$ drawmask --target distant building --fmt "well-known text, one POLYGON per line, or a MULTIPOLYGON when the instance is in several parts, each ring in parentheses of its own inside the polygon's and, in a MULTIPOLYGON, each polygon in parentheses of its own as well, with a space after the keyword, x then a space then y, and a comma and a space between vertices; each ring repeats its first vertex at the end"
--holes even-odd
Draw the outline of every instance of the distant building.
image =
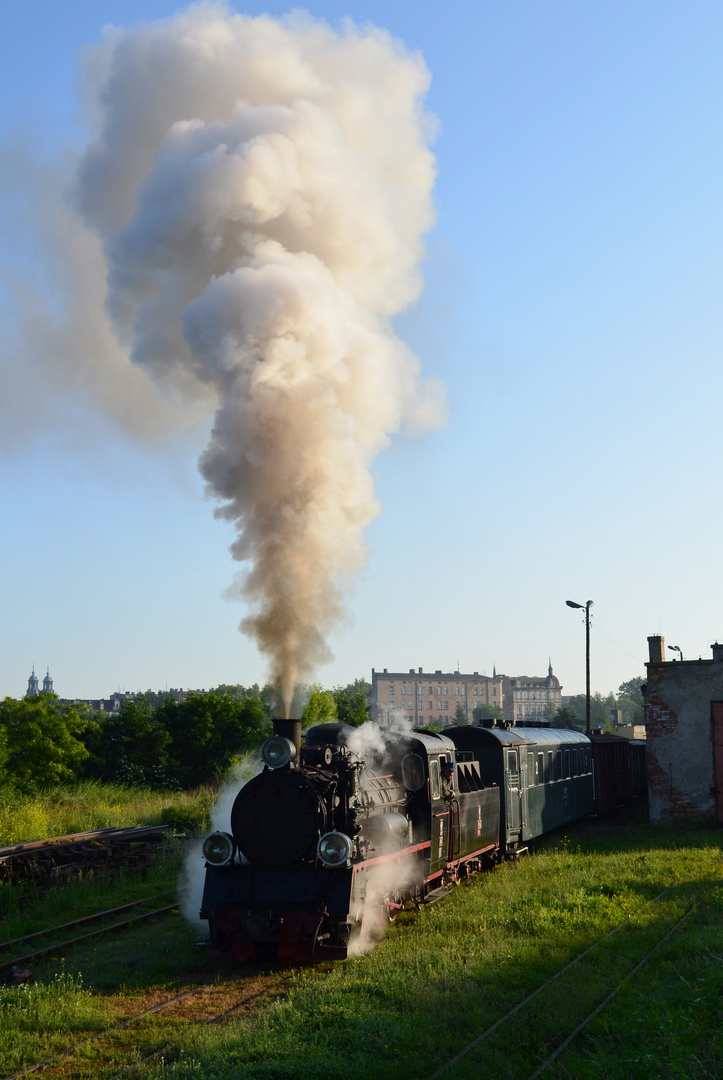
POLYGON ((655 823, 664 823, 681 817, 704 820, 712 817, 723 825, 723 645, 717 643, 712 646, 712 660, 665 660, 664 637, 655 635, 648 638, 649 658, 647 665, 647 682, 643 687, 645 725, 647 737, 647 764, 650 820, 655 823))
POLYGON ((372 670, 372 708, 375 719, 383 726, 389 726, 395 719, 403 718, 417 726, 429 725, 442 726, 458 723, 458 705, 467 722, 471 722, 474 707, 480 703, 503 707, 502 677, 495 674, 491 677, 474 673, 444 672, 425 673, 421 667, 404 673, 372 670))
POLYGON ((36 697, 43 693, 53 693, 53 681, 49 673, 49 667, 43 680, 42 692, 40 691, 38 678, 35 673, 33 664, 32 673, 28 680, 28 686, 26 696, 31 697, 36 697))
POLYGON ((39 681, 35 673, 34 666, 33 666, 32 673, 28 680, 28 686, 26 696, 31 697, 35 697, 39 695, 39 681))
POLYGON ((546 709, 551 705, 557 712, 562 702, 561 685, 558 679, 553 673, 551 660, 548 665, 548 673, 546 677, 528 676, 503 676, 504 712, 505 720, 512 724, 528 720, 540 720, 544 718, 546 709))

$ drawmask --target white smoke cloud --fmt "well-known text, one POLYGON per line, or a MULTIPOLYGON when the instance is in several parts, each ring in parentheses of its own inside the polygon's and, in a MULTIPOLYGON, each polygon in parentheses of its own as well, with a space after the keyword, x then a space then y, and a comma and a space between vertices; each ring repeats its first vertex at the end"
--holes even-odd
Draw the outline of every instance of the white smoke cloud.
POLYGON ((209 832, 191 842, 185 856, 183 866, 179 875, 180 903, 182 912, 187 921, 196 929, 201 925, 199 919, 205 881, 205 860, 203 854, 203 842, 210 833, 218 831, 230 833, 231 827, 230 823, 233 804, 242 787, 263 770, 263 763, 259 753, 252 753, 244 756, 239 763, 230 770, 222 786, 211 814, 211 826, 209 832))
POLYGON ((391 319, 420 295, 422 237, 433 221, 434 160, 428 146, 434 128, 421 103, 430 79, 422 61, 383 31, 346 24, 340 33, 306 15, 248 18, 217 4, 201 4, 162 22, 106 31, 102 44, 84 55, 83 108, 91 137, 78 165, 71 197, 74 212, 63 247, 77 264, 68 345, 57 361, 117 416, 142 429, 156 402, 160 427, 215 411, 211 437, 199 465, 218 515, 236 524, 233 558, 250 565, 240 589, 252 612, 240 624, 270 661, 271 675, 288 709, 295 683, 330 658, 327 635, 344 617, 343 589, 366 564, 364 529, 379 512, 369 468, 372 458, 400 428, 411 434, 444 422, 443 388, 420 379, 418 360, 394 333, 391 319))

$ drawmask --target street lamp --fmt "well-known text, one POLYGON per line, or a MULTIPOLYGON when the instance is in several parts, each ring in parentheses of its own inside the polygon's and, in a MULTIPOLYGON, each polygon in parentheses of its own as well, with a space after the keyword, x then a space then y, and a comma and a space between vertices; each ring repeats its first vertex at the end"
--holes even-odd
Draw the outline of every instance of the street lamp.
POLYGON ((585 605, 568 600, 566 602, 567 606, 577 609, 581 609, 585 611, 586 630, 586 730, 588 737, 591 733, 591 705, 590 682, 590 609, 594 604, 593 600, 588 600, 585 605))
POLYGON ((680 647, 676 646, 669 645, 668 648, 669 650, 677 652, 680 656, 680 660, 683 661, 683 656, 682 651, 680 647))

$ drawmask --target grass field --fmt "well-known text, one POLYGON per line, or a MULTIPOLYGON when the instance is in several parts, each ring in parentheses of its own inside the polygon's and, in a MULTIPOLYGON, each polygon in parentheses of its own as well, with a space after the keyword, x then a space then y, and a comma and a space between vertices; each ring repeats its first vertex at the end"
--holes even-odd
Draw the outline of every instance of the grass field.
POLYGON ((199 831, 207 827, 208 816, 217 794, 211 788, 193 792, 162 792, 86 780, 71 786, 57 786, 37 795, 20 796, 12 793, 0 794, 0 847, 73 833, 115 826, 152 825, 168 821, 184 830, 199 831))
MULTIPOLYGON (((248 1016, 216 1028, 158 1019, 156 1045, 170 1047, 163 1064, 140 1070, 138 1076, 243 1080, 394 1080, 459 1077, 528 1080, 594 1009, 615 994, 542 1075, 580 1080, 650 1080, 668 1077, 691 1080, 723 1076, 720 1022, 723 993, 723 833, 719 830, 653 828, 639 821, 589 822, 548 838, 530 857, 473 880, 436 905, 402 914, 373 953, 320 970, 298 970, 286 994, 248 1016), (483 1033, 543 985, 544 989, 487 1036, 483 1033), (587 949, 591 950, 565 973, 552 978, 587 949)), ((215 966, 193 944, 203 934, 176 918, 135 930, 109 945, 59 958, 38 969, 36 985, 0 992, 0 1076, 119 1016, 134 1012, 150 995, 211 977, 215 966)), ((55 1076, 108 1076, 128 1063, 119 1059, 106 1071, 73 1066, 55 1076)))

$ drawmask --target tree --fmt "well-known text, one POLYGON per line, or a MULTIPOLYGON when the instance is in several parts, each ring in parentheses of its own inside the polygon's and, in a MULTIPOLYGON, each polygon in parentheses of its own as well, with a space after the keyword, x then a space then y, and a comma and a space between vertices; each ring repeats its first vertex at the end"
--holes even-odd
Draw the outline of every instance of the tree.
POLYGON ((457 702, 455 713, 455 721, 459 724, 468 724, 468 719, 467 714, 465 709, 461 702, 457 702))
POLYGON ((338 717, 337 710, 337 705, 332 691, 323 689, 319 684, 313 686, 307 703, 301 715, 302 728, 306 728, 320 724, 332 722, 336 722, 338 717))
POLYGON ((156 718, 168 735, 166 770, 170 779, 185 788, 218 781, 241 756, 260 744, 271 732, 268 710, 260 698, 252 696, 239 700, 216 692, 208 694, 191 694, 184 703, 167 702, 156 711, 156 718))
MULTIPOLYGON (((88 774, 131 786, 150 787, 164 787, 170 782, 167 773, 168 756, 167 751, 171 738, 166 728, 158 719, 156 710, 144 694, 137 698, 124 701, 119 712, 107 714, 97 730, 87 741, 87 746, 92 756, 87 768, 88 774)), ((165 704, 175 705, 175 701, 170 697, 165 704)))
MULTIPOLYGON (((611 714, 617 707, 615 695, 609 692, 606 696, 597 691, 591 697, 591 729, 595 730, 601 727, 608 732, 613 731, 611 714)), ((576 729, 582 731, 586 731, 586 694, 578 694, 571 698, 569 704, 578 718, 576 729)))
POLYGON ((339 686, 332 691, 337 713, 337 721, 353 726, 359 726, 371 719, 371 708, 367 697, 360 684, 363 680, 355 680, 355 682, 343 688, 339 686))
POLYGON ((553 726, 572 730, 585 731, 585 720, 580 718, 575 708, 570 704, 564 704, 559 707, 553 718, 553 726))
POLYGON ((625 723, 640 724, 644 723, 644 704, 642 690, 645 681, 644 677, 635 677, 620 684, 618 688, 618 706, 622 711, 623 720, 625 723))
POLYGON ((480 703, 473 708, 473 716, 475 723, 479 723, 493 719, 500 721, 504 719, 504 714, 503 709, 499 706, 480 703))
POLYGON ((22 787, 32 790, 55 783, 73 780, 79 776, 83 762, 90 756, 80 737, 93 722, 81 707, 61 705, 56 695, 48 693, 18 701, 8 697, 0 705, 0 729, 3 729, 7 755, 6 775, 22 787))

